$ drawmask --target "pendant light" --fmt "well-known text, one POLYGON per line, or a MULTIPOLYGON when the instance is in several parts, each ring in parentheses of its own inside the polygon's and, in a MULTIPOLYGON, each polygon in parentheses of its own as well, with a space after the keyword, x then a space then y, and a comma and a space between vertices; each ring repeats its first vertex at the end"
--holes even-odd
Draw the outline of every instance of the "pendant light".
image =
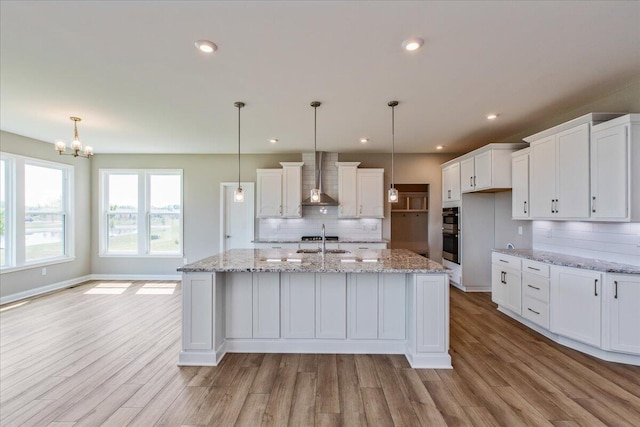
MULTIPOLYGON (((316 165, 315 170, 315 188, 311 189, 310 196, 310 202, 315 203, 320 202, 320 192, 318 175, 318 171, 323 165, 316 165)), ((310 103, 310 106, 314 108, 314 161, 318 162, 317 151, 317 109, 321 104, 322 102, 314 101, 310 103)))
POLYGON ((240 114, 240 110, 245 106, 245 102, 234 102, 234 106, 238 108, 238 187, 234 193, 234 201, 239 203, 244 202, 244 194, 243 190, 241 186, 240 171, 240 114))
POLYGON ((388 203, 397 203, 399 198, 397 190, 394 185, 394 163, 395 141, 395 108, 398 104, 398 101, 391 101, 387 103, 392 110, 392 155, 391 159, 392 165, 390 190, 389 188, 388 193, 388 203))
POLYGON ((64 141, 55 141, 55 150, 61 155, 72 155, 75 157, 79 157, 90 158, 93 154, 93 150, 91 146, 85 146, 84 150, 78 134, 77 123, 83 119, 73 116, 69 118, 74 122, 74 136, 73 140, 71 144, 72 153, 66 153, 66 145, 64 141), (85 153, 81 153, 82 150, 85 153))

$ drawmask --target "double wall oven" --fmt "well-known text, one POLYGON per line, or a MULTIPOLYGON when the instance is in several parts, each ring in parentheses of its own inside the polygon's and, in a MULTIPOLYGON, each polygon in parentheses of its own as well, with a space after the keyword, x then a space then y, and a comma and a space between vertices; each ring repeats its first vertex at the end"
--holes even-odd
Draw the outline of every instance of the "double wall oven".
POLYGON ((443 208, 443 226, 442 230, 443 240, 443 258, 457 264, 460 264, 460 247, 459 242, 460 234, 459 221, 460 219, 458 207, 452 207, 448 208, 443 208))

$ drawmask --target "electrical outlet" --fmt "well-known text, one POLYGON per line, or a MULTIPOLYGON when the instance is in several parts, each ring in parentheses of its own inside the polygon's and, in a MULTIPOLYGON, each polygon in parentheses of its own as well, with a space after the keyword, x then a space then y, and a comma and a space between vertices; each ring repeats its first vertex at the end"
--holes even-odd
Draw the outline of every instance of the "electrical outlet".
POLYGON ((521 235, 523 234, 523 228, 522 226, 518 226, 518 234, 521 235))
POLYGON ((47 274, 47 268, 45 267, 43 267, 41 271, 41 275, 44 276, 48 275, 47 274))

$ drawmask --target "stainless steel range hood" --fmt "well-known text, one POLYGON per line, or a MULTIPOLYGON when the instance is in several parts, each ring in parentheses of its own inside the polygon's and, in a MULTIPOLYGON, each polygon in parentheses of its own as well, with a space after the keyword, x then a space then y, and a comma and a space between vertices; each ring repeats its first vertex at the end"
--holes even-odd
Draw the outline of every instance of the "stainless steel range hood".
POLYGON ((318 188, 320 191, 320 199, 316 202, 312 202, 310 196, 302 201, 302 206, 337 206, 340 204, 331 197, 323 192, 323 164, 324 152, 315 152, 315 188, 318 188))

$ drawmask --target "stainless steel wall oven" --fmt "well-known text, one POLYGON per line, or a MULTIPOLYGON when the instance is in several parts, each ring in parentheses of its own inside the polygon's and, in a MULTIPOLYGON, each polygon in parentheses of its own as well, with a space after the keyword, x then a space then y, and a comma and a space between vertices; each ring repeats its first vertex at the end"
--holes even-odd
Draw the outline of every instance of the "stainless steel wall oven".
POLYGON ((442 230, 443 240, 443 259, 445 259, 455 263, 460 264, 460 249, 459 240, 460 236, 459 219, 459 207, 452 207, 450 208, 443 208, 442 217, 443 215, 443 226, 442 230))

